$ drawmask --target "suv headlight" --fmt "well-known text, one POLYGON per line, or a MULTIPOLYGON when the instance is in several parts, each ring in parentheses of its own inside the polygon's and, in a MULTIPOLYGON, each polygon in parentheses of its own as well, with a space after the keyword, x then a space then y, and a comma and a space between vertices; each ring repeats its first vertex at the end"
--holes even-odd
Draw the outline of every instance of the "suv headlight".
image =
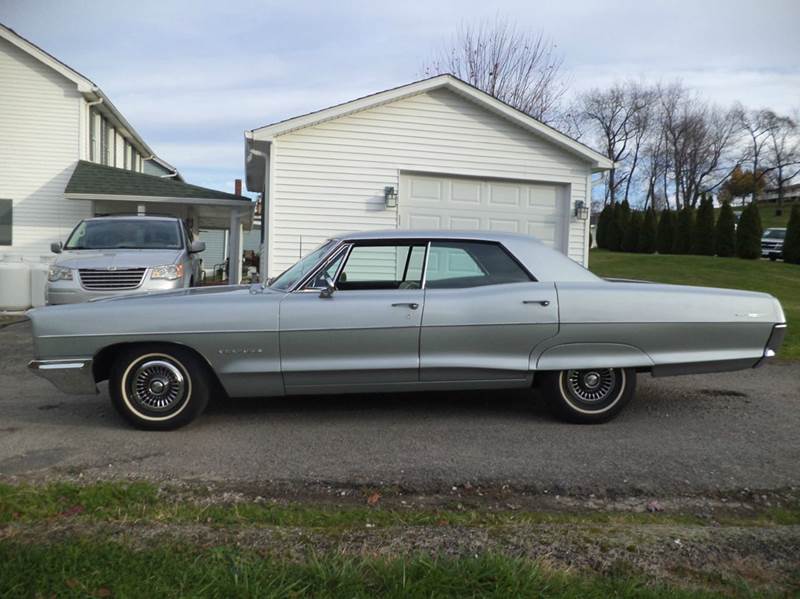
POLYGON ((51 265, 49 268, 48 277, 48 281, 53 282, 61 280, 73 280, 73 274, 72 269, 56 265, 51 265))
POLYGON ((175 280, 183 277, 184 271, 183 264, 179 264, 175 265, 165 265, 152 267, 150 278, 153 279, 158 279, 175 280))

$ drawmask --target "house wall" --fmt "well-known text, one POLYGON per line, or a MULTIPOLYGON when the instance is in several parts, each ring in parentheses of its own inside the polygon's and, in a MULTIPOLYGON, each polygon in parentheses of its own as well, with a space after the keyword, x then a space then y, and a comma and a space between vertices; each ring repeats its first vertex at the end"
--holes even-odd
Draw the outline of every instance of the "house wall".
POLYGON ((85 103, 74 84, 7 41, 0 39, 0 150, 0 198, 13 199, 13 246, 0 246, 0 254, 36 257, 48 255, 50 242, 64 239, 78 221, 92 214, 91 202, 66 200, 63 192, 79 157, 80 147, 80 113, 85 103))
MULTIPOLYGON (((271 149, 271 178, 269 188, 269 276, 278 273, 297 260, 301 245, 305 253, 331 235, 356 230, 395 228, 398 222, 396 209, 384 209, 383 188, 389 184, 399 190, 401 172, 427 172, 487 178, 562 183, 570 185, 570 214, 576 200, 589 202, 587 185, 590 175, 589 165, 555 145, 492 113, 450 90, 440 89, 365 110, 361 112, 281 135, 274 140, 271 149)), ((571 217, 568 226, 568 255, 578 262, 586 263, 589 221, 578 221, 571 217)))

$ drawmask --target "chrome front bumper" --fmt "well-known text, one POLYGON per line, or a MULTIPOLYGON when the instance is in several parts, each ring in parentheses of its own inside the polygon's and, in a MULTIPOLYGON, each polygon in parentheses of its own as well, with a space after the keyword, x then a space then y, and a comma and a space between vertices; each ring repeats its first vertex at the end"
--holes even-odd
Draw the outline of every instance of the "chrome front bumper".
POLYGON ((98 393, 92 367, 93 359, 60 359, 58 360, 34 360, 28 363, 28 367, 35 374, 50 381, 54 386, 63 392, 71 394, 94 394, 98 393))

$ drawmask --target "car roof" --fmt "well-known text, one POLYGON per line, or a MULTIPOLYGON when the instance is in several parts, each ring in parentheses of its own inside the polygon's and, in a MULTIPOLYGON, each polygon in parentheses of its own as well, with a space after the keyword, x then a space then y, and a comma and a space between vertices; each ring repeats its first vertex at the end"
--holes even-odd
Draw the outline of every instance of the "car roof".
POLYGON ((333 238, 344 241, 406 239, 424 239, 469 240, 499 242, 516 242, 523 241, 537 243, 541 243, 538 239, 532 236, 498 231, 454 230, 415 230, 387 229, 370 231, 348 233, 343 235, 335 236, 333 238))
POLYGON ((148 221, 160 220, 165 221, 180 221, 181 219, 177 217, 166 216, 142 215, 136 215, 117 214, 113 215, 109 215, 92 217, 83 220, 90 221, 98 220, 117 219, 135 220, 148 221))

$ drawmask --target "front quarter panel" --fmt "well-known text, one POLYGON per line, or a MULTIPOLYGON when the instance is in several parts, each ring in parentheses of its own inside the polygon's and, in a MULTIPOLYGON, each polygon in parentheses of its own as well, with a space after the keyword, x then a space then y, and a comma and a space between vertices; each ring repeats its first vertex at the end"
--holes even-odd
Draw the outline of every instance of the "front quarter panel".
POLYGON ((188 347, 199 353, 215 372, 226 391, 232 396, 282 395, 283 391, 278 340, 278 301, 283 294, 270 292, 254 293, 242 288, 224 289, 186 291, 141 297, 44 308, 31 311, 36 359, 92 358, 106 347, 134 343, 174 343, 188 347))

